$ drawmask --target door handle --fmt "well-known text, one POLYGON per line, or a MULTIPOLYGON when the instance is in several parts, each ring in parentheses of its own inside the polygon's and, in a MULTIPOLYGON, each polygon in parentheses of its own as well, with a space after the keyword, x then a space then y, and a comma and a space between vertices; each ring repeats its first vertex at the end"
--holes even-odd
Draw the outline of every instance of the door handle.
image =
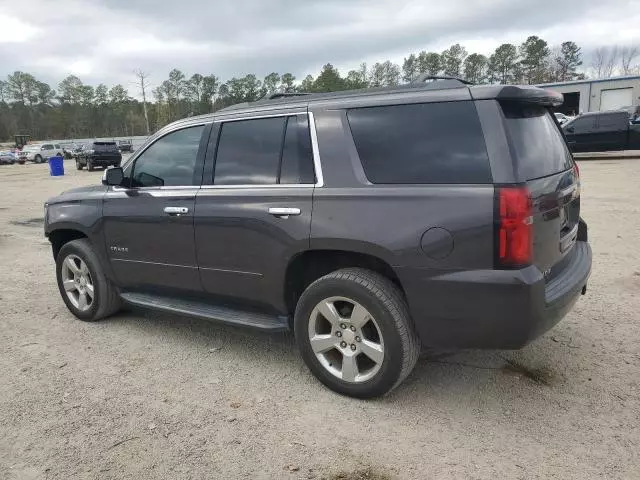
POLYGON ((186 214, 190 211, 187 207, 165 207, 163 212, 169 215, 178 216, 186 214))
POLYGON ((280 218, 287 218, 290 216, 296 216, 301 214, 301 210, 299 208, 283 207, 271 207, 267 210, 270 214, 280 218))

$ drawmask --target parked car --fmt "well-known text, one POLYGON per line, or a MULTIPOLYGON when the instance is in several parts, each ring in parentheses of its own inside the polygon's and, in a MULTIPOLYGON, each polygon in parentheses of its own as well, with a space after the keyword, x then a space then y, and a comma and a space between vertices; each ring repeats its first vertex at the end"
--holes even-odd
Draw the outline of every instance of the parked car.
POLYGON ((91 172, 96 167, 100 167, 119 166, 121 162, 122 157, 117 145, 114 141, 108 142, 96 141, 88 146, 86 144, 76 155, 76 166, 79 171, 85 167, 91 172))
POLYGON ((569 116, 559 112, 555 112, 554 114, 556 118, 561 125, 574 118, 575 117, 569 116))
POLYGON ((12 165, 17 162, 17 157, 13 151, 7 150, 9 151, 0 151, 0 165, 4 164, 8 164, 12 165))
POLYGON ((63 143, 61 145, 65 159, 70 159, 74 158, 74 151, 78 150, 78 146, 74 143, 63 143))
POLYGON ((34 144, 25 145, 19 153, 19 158, 24 161, 31 161, 37 163, 45 163, 50 157, 59 156, 63 156, 62 149, 59 144, 47 143, 38 143, 34 144))
POLYGON ((118 141, 118 147, 121 152, 132 152, 133 150, 133 145, 132 140, 122 140, 118 141))
POLYGON ((640 149, 640 126, 630 123, 629 114, 625 109, 618 111, 610 111, 585 113, 566 123, 562 127, 570 149, 574 152, 590 152, 640 149))
POLYGON ((592 262, 586 224, 580 217, 580 175, 549 108, 562 104, 562 95, 538 88, 510 86, 469 86, 454 78, 400 87, 300 96, 277 94, 266 100, 230 107, 215 113, 174 122, 150 138, 122 167, 105 170, 102 184, 66 192, 45 203, 45 234, 51 242, 60 294, 70 311, 81 320, 94 321, 109 316, 126 304, 273 332, 293 329, 303 360, 322 383, 339 393, 364 398, 386 394, 411 372, 422 346, 449 348, 520 348, 556 324, 585 292, 592 262))

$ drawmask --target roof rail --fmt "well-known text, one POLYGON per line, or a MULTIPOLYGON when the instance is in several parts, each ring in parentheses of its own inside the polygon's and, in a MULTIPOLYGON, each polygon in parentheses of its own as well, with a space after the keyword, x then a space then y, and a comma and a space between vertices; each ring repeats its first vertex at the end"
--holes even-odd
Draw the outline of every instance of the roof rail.
POLYGON ((420 75, 414 80, 410 84, 420 84, 426 82, 427 80, 440 81, 438 80, 456 81, 463 85, 474 85, 474 83, 464 79, 457 77, 453 76, 441 75, 433 75, 426 73, 420 75))
POLYGON ((273 99, 289 97, 302 96, 310 95, 310 93, 304 92, 276 92, 266 96, 265 99, 271 100, 273 99))

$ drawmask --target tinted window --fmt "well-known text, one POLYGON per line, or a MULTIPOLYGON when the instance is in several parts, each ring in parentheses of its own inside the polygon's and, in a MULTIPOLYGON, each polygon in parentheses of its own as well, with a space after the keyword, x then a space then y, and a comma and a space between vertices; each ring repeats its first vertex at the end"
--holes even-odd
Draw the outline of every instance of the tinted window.
POLYGON ((483 135, 474 104, 468 100, 459 102, 418 104, 363 108, 350 110, 347 114, 355 144, 367 178, 373 183, 403 184, 416 183, 491 183, 491 174, 483 135))
POLYGON ((306 184, 315 183, 315 179, 312 153, 308 122, 308 118, 305 114, 304 116, 294 116, 288 117, 282 155, 280 183, 285 184, 306 184))
POLYGON ((286 117, 269 118, 228 122, 222 124, 215 164, 214 184, 231 185, 258 184, 273 184, 277 183, 283 137, 286 117))
POLYGON ((546 176, 566 170, 572 167, 572 160, 564 139, 557 125, 546 108, 505 102, 501 105, 505 116, 505 124, 511 149, 521 176, 527 179, 532 179, 546 176))
POLYGON ((53 145, 47 144, 46 144, 41 147, 45 150, 51 150, 53 149, 53 145))
POLYGON ((578 134, 591 133, 595 128, 595 115, 590 115, 583 117, 579 117, 572 121, 567 123, 563 127, 567 133, 572 134, 578 134), (573 129, 573 131, 566 130, 568 129, 573 129))
POLYGON ((107 151, 112 151, 117 150, 117 145, 113 142, 95 142, 92 147, 96 152, 107 151))
POLYGON ((628 126, 628 114, 625 112, 618 113, 606 114, 599 115, 598 124, 598 129, 601 130, 617 131, 618 130, 626 130, 628 126))
POLYGON ((159 139, 141 154, 136 160, 133 170, 131 185, 135 187, 164 186, 193 185, 194 172, 199 144, 205 126, 196 126, 173 132, 159 139))

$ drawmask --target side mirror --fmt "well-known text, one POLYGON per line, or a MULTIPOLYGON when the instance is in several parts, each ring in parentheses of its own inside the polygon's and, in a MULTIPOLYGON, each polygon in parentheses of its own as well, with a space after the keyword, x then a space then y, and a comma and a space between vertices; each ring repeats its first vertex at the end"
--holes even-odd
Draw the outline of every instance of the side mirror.
POLYGON ((124 175, 122 167, 111 167, 113 168, 108 168, 104 171, 102 181, 102 185, 113 186, 118 186, 122 185, 124 179, 124 175))
POLYGON ((575 130, 574 127, 567 127, 565 131, 568 133, 574 133, 575 130))

